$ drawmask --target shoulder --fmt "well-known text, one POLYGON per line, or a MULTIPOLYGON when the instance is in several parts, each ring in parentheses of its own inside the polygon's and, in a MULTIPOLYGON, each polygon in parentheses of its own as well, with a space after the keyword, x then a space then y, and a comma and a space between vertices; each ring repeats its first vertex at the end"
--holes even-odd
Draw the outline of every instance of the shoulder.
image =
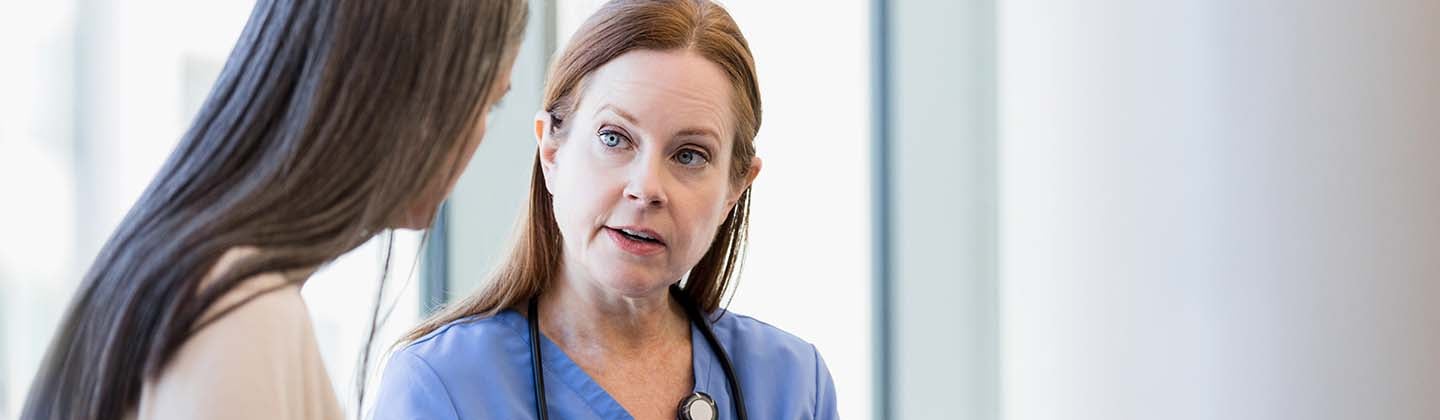
POLYGON ((743 386, 749 409, 765 418, 799 418, 836 419, 834 384, 827 366, 814 345, 792 334, 772 325, 747 316, 731 312, 719 312, 712 326, 717 338, 727 349, 743 386))
POLYGON ((530 380, 528 338, 524 333, 525 319, 511 310, 489 317, 470 317, 451 322, 396 350, 391 356, 384 370, 375 410, 376 418, 505 418, 486 411, 503 411, 515 404, 517 388, 512 385, 530 380))
MULTIPOLYGON (((212 327, 223 325, 230 327, 240 324, 278 320, 309 319, 308 310, 300 294, 301 279, 290 278, 276 271, 258 274, 237 282, 228 291, 213 302, 200 317, 196 325, 203 325, 204 329, 195 331, 197 335, 212 327)), ((259 251, 252 247, 236 247, 225 252, 201 281, 197 293, 214 284, 222 274, 244 259, 257 255, 259 251)), ((309 322, 297 325, 309 331, 309 322)))
POLYGON ((339 418, 340 410, 320 355, 307 309, 297 285, 291 284, 278 274, 264 274, 247 279, 215 303, 202 319, 209 321, 195 331, 181 346, 158 377, 146 383, 142 391, 139 418, 173 418, 225 416, 283 418, 339 418), (303 393, 303 399, 267 390, 286 390, 303 393))
POLYGON ((712 327, 718 339, 733 353, 731 358, 759 358, 779 363, 796 363, 807 362, 813 364, 818 356, 815 346, 808 342, 786 331, 767 323, 745 315, 728 311, 720 311, 710 317, 713 321, 712 327))
POLYGON ((277 274, 266 273, 244 279, 210 305, 198 320, 190 336, 177 352, 176 361, 189 357, 202 357, 225 353, 241 353, 259 355, 317 349, 312 323, 298 285, 277 274))
POLYGON ((285 333, 299 333, 311 331, 308 309, 300 293, 299 285, 278 274, 267 273, 254 276, 243 280, 214 302, 200 318, 200 329, 193 332, 198 336, 208 334, 210 329, 225 330, 237 328, 245 328, 253 324, 286 324, 295 328, 284 328, 274 331, 285 333))
POLYGON ((210 305, 197 321, 191 332, 191 336, 180 349, 181 353, 205 348, 232 351, 245 348, 247 353, 288 352, 318 348, 308 308, 300 292, 300 286, 277 274, 266 273, 254 276, 241 281, 210 305))
POLYGON ((513 311, 503 311, 493 316, 473 316, 453 321, 403 346, 396 353, 418 358, 432 364, 441 364, 474 362, 478 357, 504 355, 513 351, 515 340, 527 340, 524 319, 513 311))

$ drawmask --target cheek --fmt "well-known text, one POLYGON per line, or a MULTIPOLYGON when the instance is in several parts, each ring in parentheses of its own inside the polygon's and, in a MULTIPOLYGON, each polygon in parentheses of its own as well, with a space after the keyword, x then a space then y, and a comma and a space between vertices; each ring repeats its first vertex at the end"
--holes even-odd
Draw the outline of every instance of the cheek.
POLYGON ((584 150, 565 150, 557 157, 556 166, 557 170, 552 173, 551 186, 554 190, 554 210, 557 221, 567 242, 588 237, 598 228, 597 224, 609 210, 623 187, 612 181, 620 178, 603 173, 603 168, 598 168, 584 156, 577 155, 584 150))
POLYGON ((478 124, 470 140, 465 146, 461 156, 462 168, 464 167, 473 156, 479 147, 483 140, 486 132, 486 125, 483 121, 478 124))
POLYGON ((443 189, 440 193, 440 200, 443 200, 453 189, 473 158, 481 143, 485 132, 483 123, 475 132, 470 139, 463 144, 457 151, 457 155, 447 160, 455 165, 453 168, 442 168, 442 176, 449 176, 444 185, 443 189))
POLYGON ((678 225, 687 227, 687 238, 686 251, 684 255, 689 264, 694 264, 707 251, 714 239, 718 228, 726 216, 724 201, 726 197, 722 188, 707 188, 703 191, 693 191, 684 201, 677 201, 673 209, 678 225))

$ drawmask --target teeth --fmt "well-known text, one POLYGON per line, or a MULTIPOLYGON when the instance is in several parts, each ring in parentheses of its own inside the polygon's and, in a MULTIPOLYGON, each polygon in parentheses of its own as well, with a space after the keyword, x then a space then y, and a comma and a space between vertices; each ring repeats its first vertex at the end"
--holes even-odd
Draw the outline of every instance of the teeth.
POLYGON ((627 229, 620 229, 625 233, 629 235, 638 237, 650 240, 657 240, 653 237, 643 233, 627 229))

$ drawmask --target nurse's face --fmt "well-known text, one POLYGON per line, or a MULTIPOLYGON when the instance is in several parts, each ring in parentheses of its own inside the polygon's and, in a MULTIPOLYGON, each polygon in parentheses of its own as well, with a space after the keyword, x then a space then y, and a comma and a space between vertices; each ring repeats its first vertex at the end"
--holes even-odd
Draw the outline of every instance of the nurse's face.
POLYGON ((564 271, 568 277, 579 277, 624 296, 639 297, 661 291, 691 269, 710 246, 719 225, 759 169, 759 159, 750 163, 750 172, 742 179, 731 179, 734 117, 731 108, 731 86, 719 66, 690 51, 634 51, 622 55, 587 76, 577 108, 562 124, 560 135, 551 135, 548 113, 537 114, 537 130, 546 185, 553 196, 553 210, 563 238, 564 271))

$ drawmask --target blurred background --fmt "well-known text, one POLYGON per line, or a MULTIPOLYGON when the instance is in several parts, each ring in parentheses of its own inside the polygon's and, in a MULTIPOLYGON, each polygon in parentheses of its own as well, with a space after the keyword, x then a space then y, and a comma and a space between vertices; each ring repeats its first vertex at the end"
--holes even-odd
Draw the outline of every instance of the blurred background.
MULTIPOLYGON (((1440 1, 1204 0, 1070 2, 1053 0, 726 0, 756 55, 766 118, 756 142, 766 168, 754 187, 752 244, 729 309, 757 317, 816 344, 834 375, 842 414, 849 419, 1440 419, 1440 154, 1440 1)), ((34 371, 81 274, 187 127, 245 22, 252 2, 241 0, 58 0, 0 3, 0 310, 0 417, 16 418, 34 371)), ((600 1, 537 0, 510 94, 436 227, 428 236, 408 231, 375 240, 324 269, 304 287, 324 356, 342 401, 353 401, 356 367, 387 248, 396 257, 379 305, 391 312, 377 338, 378 353, 435 306, 473 291, 499 258, 524 195, 534 144, 530 128, 550 58, 600 1)))

